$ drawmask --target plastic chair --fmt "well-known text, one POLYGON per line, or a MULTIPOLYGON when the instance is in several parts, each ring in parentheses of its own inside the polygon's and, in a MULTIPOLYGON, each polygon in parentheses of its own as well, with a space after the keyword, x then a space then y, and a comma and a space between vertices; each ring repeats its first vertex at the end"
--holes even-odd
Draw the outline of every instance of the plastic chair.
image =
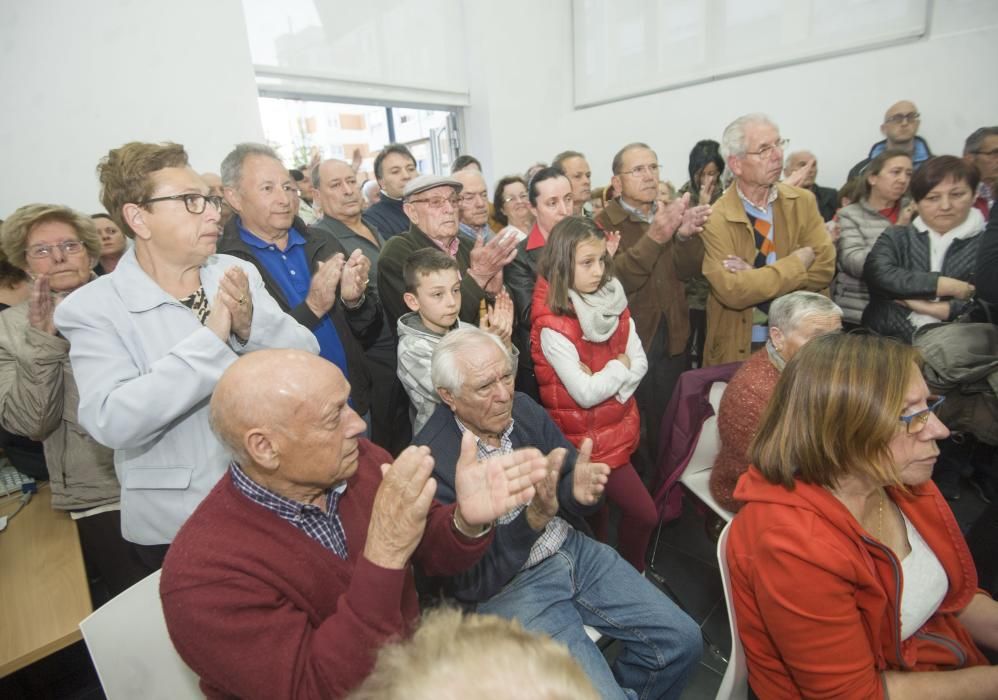
POLYGON ((678 481, 726 521, 730 522, 735 515, 722 507, 711 495, 709 487, 710 474, 716 457, 720 449, 720 440, 717 425, 717 416, 722 395, 727 386, 727 382, 714 382, 710 388, 709 401, 715 413, 705 420, 695 449, 686 468, 678 481))
POLYGON ((177 653, 168 635, 159 594, 160 571, 157 571, 117 596, 87 617, 79 625, 105 693, 108 700, 202 698, 198 676, 186 665, 177 653))
POLYGON ((726 557, 726 547, 731 523, 729 522, 722 531, 718 539, 717 550, 717 555, 729 621, 731 640, 731 649, 725 673, 723 677, 716 696, 716 700, 745 700, 748 696, 748 678, 744 650, 738 632, 736 616, 732 598, 732 593, 729 566, 726 557))

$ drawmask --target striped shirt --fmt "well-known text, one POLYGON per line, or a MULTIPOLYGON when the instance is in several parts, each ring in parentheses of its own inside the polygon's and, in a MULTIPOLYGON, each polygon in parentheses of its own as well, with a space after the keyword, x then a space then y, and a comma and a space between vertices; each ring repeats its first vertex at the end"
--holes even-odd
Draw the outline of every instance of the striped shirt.
MULTIPOLYGON (((549 521, 540 537, 536 540, 531 549, 528 558, 520 570, 528 569, 545 560, 558 551, 566 539, 571 525, 562 518, 556 516, 549 521)), ((510 437, 515 422, 511 419, 510 424, 500 436, 500 445, 496 447, 491 446, 476 436, 477 454, 479 461, 483 461, 491 457, 505 455, 512 453, 514 449, 510 437)), ((516 519, 527 506, 521 505, 496 519, 499 525, 507 524, 516 519)), ((455 420, 462 435, 467 430, 464 425, 455 415, 455 420)))
POLYGON ((239 491, 250 500, 272 512, 319 543, 342 559, 346 559, 348 555, 346 536, 338 512, 338 502, 346 488, 345 482, 326 492, 326 512, 317 506, 294 501, 277 494, 263 487, 248 477, 241 469, 237 463, 231 462, 230 473, 234 484, 239 491))

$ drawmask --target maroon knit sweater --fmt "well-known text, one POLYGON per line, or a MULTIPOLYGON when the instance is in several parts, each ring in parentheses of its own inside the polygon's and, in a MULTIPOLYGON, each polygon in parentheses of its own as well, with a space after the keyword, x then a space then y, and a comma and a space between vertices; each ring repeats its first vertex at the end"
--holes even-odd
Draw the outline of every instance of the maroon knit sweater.
POLYGON ((717 424, 720 438, 720 448, 710 475, 709 487, 712 495, 723 508, 736 513, 743 504, 733 498, 733 493, 740 477, 748 468, 747 451, 757 431, 762 415, 781 375, 770 359, 765 347, 756 352, 740 367, 726 387, 719 407, 717 424))
MULTIPOLYGON (((405 635, 420 613, 411 567, 397 571, 378 567, 362 557, 374 496, 381 480, 379 465, 392 460, 384 450, 362 439, 358 467, 338 505, 348 544, 349 556, 346 562, 287 522, 240 494, 227 474, 185 523, 171 546, 163 566, 160 591, 169 634, 182 659, 201 677, 201 688, 209 698, 339 698, 359 684, 372 669, 377 650, 385 641, 405 635)), ((453 507, 433 503, 423 538, 414 558, 429 575, 452 576, 472 566, 491 543, 492 535, 471 541, 458 534, 452 527, 453 507)))

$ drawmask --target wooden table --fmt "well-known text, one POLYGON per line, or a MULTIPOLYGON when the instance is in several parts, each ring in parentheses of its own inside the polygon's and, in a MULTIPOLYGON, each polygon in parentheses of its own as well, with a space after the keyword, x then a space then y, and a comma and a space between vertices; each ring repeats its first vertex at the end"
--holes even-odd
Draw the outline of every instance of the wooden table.
MULTIPOLYGON (((80 639, 79 623, 93 611, 76 525, 67 512, 52 510, 50 489, 46 482, 0 535, 0 677, 6 676, 80 639)), ((0 515, 10 515, 20 502, 16 498, 0 505, 0 515)))

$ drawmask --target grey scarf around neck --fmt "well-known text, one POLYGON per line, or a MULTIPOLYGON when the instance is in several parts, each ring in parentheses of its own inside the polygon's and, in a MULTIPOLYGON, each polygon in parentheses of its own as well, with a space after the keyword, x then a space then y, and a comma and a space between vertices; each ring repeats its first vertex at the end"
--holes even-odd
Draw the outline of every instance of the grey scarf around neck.
POLYGON ((627 307, 627 299, 619 280, 611 278, 603 287, 591 294, 581 294, 569 289, 568 294, 583 332, 584 339, 590 342, 604 342, 614 333, 620 320, 620 316, 627 307))

